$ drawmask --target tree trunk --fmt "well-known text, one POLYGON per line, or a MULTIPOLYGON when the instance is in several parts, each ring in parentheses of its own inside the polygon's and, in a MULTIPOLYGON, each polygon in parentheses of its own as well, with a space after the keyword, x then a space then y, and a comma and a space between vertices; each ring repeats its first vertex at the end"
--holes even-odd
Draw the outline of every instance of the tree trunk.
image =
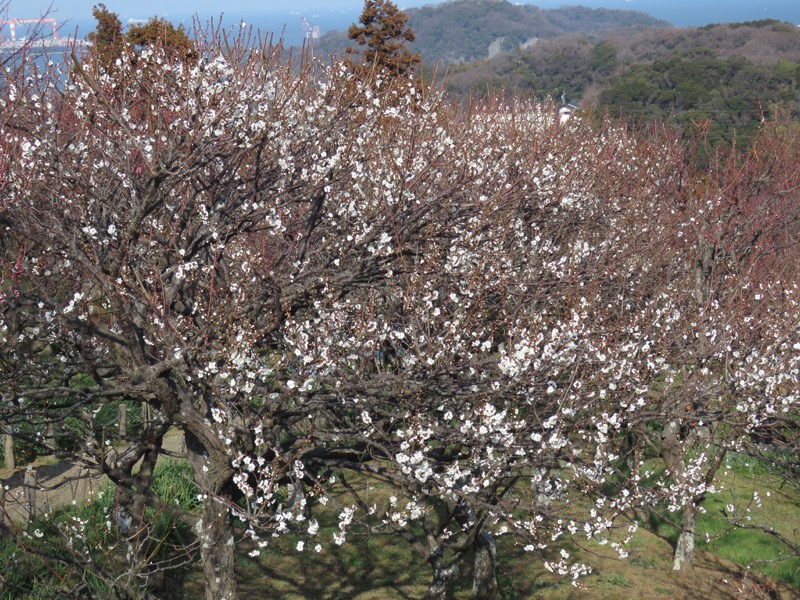
POLYGON ((9 434, 4 434, 4 453, 5 467, 12 470, 16 468, 14 452, 13 437, 9 434))
POLYGON ((306 500, 303 481, 301 480, 287 486, 289 494, 289 501, 290 511, 296 514, 302 514, 307 517, 309 516, 308 506, 306 500))
POLYGON ((433 569, 433 577, 426 596, 426 600, 444 600, 449 597, 450 588, 453 580, 458 571, 458 562, 455 561, 448 565, 444 559, 444 550, 441 546, 437 546, 429 556, 428 561, 431 565, 433 569))
MULTIPOLYGON (((123 454, 110 460, 108 454, 102 453, 100 469, 116 484, 115 520, 118 530, 129 541, 129 550, 127 554, 128 568, 128 581, 137 581, 146 580, 149 587, 158 586, 158 567, 151 563, 155 547, 163 541, 152 538, 152 524, 147 513, 148 500, 152 494, 151 490, 154 474, 162 443, 162 434, 156 434, 151 438, 138 444, 131 444, 123 454)), ((89 480, 90 474, 81 472, 82 476, 89 480)))
POLYGON ((477 536, 473 545, 474 555, 473 596, 479 600, 497 600, 498 596, 498 588, 496 576, 496 545, 493 536, 487 532, 482 532, 477 536))
POLYGON ((690 502, 685 506, 683 515, 681 531, 679 535, 674 554, 673 571, 686 571, 692 568, 693 553, 695 542, 695 535, 697 516, 697 507, 694 502, 690 502))
MULTIPOLYGON (((152 447, 145 452, 141 460, 138 472, 130 477, 134 479, 137 491, 142 492, 146 490, 149 491, 153 482, 155 469, 163 440, 160 436, 151 440, 152 447)), ((135 496, 130 506, 132 512, 140 527, 147 525, 145 519, 146 501, 141 493, 135 496)))
MULTIPOLYGON (((691 446, 686 440, 682 440, 680 431, 681 425, 678 420, 672 420, 665 425, 662 440, 662 458, 674 481, 679 484, 684 482, 686 478, 686 472, 683 453, 683 444, 691 446)), ((673 571, 684 571, 690 569, 693 556, 695 530, 697 511, 696 498, 687 498, 685 502, 681 528, 674 554, 673 571)))
POLYGON ((45 427, 44 444, 50 449, 51 453, 55 453, 56 449, 55 437, 54 432, 54 425, 52 422, 48 422, 45 427))
POLYGON ((694 290, 695 300, 698 306, 703 306, 708 300, 710 281, 712 273, 715 249, 705 242, 700 241, 700 248, 699 256, 695 265, 694 274, 694 290))
POLYGON ((548 507, 551 503, 551 498, 549 493, 549 469, 542 467, 533 467, 531 478, 531 489, 534 500, 534 507, 548 507))
POLYGON ((235 546, 233 520, 225 501, 229 499, 225 491, 232 475, 230 463, 226 456, 213 448, 207 449, 193 432, 186 430, 185 441, 195 480, 204 497, 202 517, 194 529, 200 543, 200 551, 205 580, 206 600, 237 600, 237 593, 234 570, 235 546))
POLYGON ((236 600, 237 594, 234 573, 234 552, 235 548, 233 524, 228 508, 215 497, 208 496, 204 501, 202 519, 195 528, 201 545, 201 559, 204 571, 206 596, 207 600, 236 600))
POLYGON ((38 484, 36 472, 29 466, 28 466, 23 476, 23 480, 24 490, 29 521, 35 519, 37 512, 37 490, 38 484))

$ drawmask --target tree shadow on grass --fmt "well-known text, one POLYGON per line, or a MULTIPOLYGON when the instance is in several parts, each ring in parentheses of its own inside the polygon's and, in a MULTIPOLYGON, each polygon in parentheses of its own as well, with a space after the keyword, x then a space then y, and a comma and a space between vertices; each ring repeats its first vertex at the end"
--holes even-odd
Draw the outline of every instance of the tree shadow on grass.
POLYGON ((324 599, 334 600, 366 597, 371 593, 377 594, 374 598, 396 598, 400 600, 407 600, 420 597, 420 592, 407 591, 416 587, 408 565, 398 565, 396 569, 388 570, 365 567, 361 571, 357 565, 346 568, 325 569, 318 567, 298 573, 288 573, 265 562, 260 562, 257 567, 258 576, 257 580, 239 582, 239 590, 241 598, 264 598, 265 591, 269 597, 324 599), (265 581, 270 582, 266 587, 261 584, 265 581))
POLYGON ((672 596, 694 600, 737 600, 744 598, 755 600, 786 600, 796 597, 796 591, 782 590, 777 587, 758 574, 732 562, 724 559, 710 552, 696 552, 692 568, 686 573, 673 573, 671 581, 674 588, 672 596))
MULTIPOLYGON (((394 551, 390 542, 370 543, 361 540, 339 547, 327 548, 318 554, 311 547, 299 552, 289 544, 277 543, 258 557, 250 557, 247 553, 255 547, 248 543, 240 545, 237 552, 236 565, 237 586, 240 598, 249 599, 268 598, 338 600, 357 598, 365 600, 389 599, 408 600, 421 597, 426 592, 428 571, 426 563, 394 551)), ((204 585, 201 565, 196 564, 192 569, 175 574, 176 600, 192 600, 204 598, 204 585)))

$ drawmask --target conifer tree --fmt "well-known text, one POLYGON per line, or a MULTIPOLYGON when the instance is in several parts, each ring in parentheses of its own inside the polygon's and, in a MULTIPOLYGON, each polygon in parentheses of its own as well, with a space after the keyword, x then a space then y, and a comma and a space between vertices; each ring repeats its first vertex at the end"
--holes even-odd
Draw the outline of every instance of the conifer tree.
POLYGON ((87 36, 93 47, 94 51, 102 64, 108 67, 114 64, 115 60, 121 55, 124 36, 122 32, 122 24, 117 14, 108 10, 104 3, 93 7, 92 13, 97 22, 96 30, 87 36))
POLYGON ((103 4, 99 4, 93 7, 93 14, 97 23, 95 31, 90 33, 88 37, 101 63, 107 68, 111 68, 122 53, 125 44, 130 44, 138 48, 152 47, 158 45, 162 45, 174 55, 190 61, 197 58, 195 44, 190 38, 182 26, 176 27, 166 19, 153 17, 145 23, 129 27, 128 31, 123 34, 123 27, 118 15, 110 10, 103 4))
POLYGON ((420 54, 408 50, 407 43, 415 41, 415 35, 407 23, 408 18, 391 0, 366 0, 363 11, 359 19, 360 26, 354 23, 348 30, 348 37, 362 47, 361 50, 347 49, 350 55, 360 54, 362 58, 360 63, 351 58, 348 62, 355 72, 364 75, 374 72, 383 71, 393 76, 404 76, 410 74, 421 61, 420 54))
POLYGON ((196 57, 196 47, 182 26, 175 27, 172 23, 163 18, 152 17, 147 23, 130 27, 125 37, 128 42, 139 47, 150 47, 161 44, 177 55, 191 60, 196 57))

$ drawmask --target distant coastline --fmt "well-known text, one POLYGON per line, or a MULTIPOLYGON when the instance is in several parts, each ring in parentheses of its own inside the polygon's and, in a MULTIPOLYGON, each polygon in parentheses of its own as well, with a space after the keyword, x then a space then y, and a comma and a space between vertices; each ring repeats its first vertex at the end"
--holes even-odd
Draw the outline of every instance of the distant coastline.
MULTIPOLYGON (((322 33, 332 30, 344 30, 359 17, 358 11, 324 10, 308 11, 282 11, 239 12, 192 14, 167 14, 163 16, 176 25, 183 25, 187 30, 191 29, 196 21, 204 26, 212 22, 218 26, 222 13, 222 25, 227 31, 236 30, 242 25, 264 35, 271 34, 276 38, 282 38, 285 45, 298 46, 302 44, 306 34, 301 16, 305 17, 312 26, 319 26, 322 33)), ((85 39, 86 35, 95 30, 96 21, 92 18, 68 18, 57 13, 53 15, 59 20, 59 38, 85 39)), ((128 14, 120 12, 119 16, 124 26, 149 19, 152 15, 134 13, 128 14)), ((2 39, 7 40, 9 33, 5 28, 2 39)), ((24 37, 26 31, 20 30, 17 35, 24 37)))
MULTIPOLYGON (((699 26, 715 23, 756 20, 770 18, 800 25, 800 0, 755 0, 737 5, 727 0, 675 0, 668 2, 656 0, 542 0, 531 2, 524 0, 524 4, 534 4, 544 8, 554 8, 566 5, 580 5, 596 8, 601 7, 643 12, 667 21, 678 27, 699 26)), ((343 9, 289 10, 283 9, 258 11, 227 11, 222 14, 222 24, 227 30, 237 29, 242 23, 255 31, 281 37, 286 46, 300 46, 306 36, 302 16, 313 26, 318 26, 322 34, 332 30, 344 31, 359 18, 359 9, 343 9)), ((53 16, 60 20, 60 38, 68 37, 82 39, 95 28, 95 20, 89 16, 71 17, 56 12, 53 16)), ((196 18, 202 25, 210 22, 219 23, 221 13, 181 14, 166 13, 162 16, 191 30, 196 18)), ((123 25, 147 19, 155 15, 119 11, 123 25)), ((397 2, 401 6, 419 6, 431 3, 420 0, 415 2, 397 2)), ((9 32, 5 29, 3 38, 7 39, 9 32)))

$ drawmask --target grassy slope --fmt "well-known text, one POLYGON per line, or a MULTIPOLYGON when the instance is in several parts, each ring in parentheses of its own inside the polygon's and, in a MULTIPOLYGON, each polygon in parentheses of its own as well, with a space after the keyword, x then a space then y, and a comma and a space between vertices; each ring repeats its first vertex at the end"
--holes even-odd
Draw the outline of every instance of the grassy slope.
MULTIPOLYGON (((722 522, 721 509, 734 500, 742 507, 757 489, 763 498, 762 508, 751 507, 752 522, 767 523, 791 537, 800 519, 800 493, 782 487, 780 478, 764 473, 746 473, 739 468, 723 473, 718 480, 727 490, 709 497, 704 504, 706 512, 699 522, 700 537, 709 534, 710 543, 699 539, 694 570, 686 574, 673 574, 671 570, 672 543, 678 532, 665 521, 654 518, 649 528, 640 528, 628 548, 630 556, 626 561, 615 558, 606 546, 580 540, 563 544, 573 555, 592 564, 596 572, 581 580, 582 589, 549 574, 538 560, 503 539, 498 544, 498 577, 503 599, 579 600, 635 598, 639 600, 678 599, 797 598, 800 594, 800 559, 758 565, 756 561, 775 559, 783 550, 771 537, 758 532, 731 529, 722 522)), ((354 599, 363 600, 420 598, 424 594, 430 574, 428 566, 398 537, 349 535, 347 545, 331 550, 329 545, 319 556, 312 551, 297 552, 291 539, 281 539, 258 559, 247 557, 247 547, 239 554, 237 568, 242 598, 331 599, 354 599)), ((202 574, 196 570, 186 574, 183 587, 184 600, 202 598, 202 574)), ((469 567, 465 565, 454 598, 469 598, 471 585, 469 567)))

